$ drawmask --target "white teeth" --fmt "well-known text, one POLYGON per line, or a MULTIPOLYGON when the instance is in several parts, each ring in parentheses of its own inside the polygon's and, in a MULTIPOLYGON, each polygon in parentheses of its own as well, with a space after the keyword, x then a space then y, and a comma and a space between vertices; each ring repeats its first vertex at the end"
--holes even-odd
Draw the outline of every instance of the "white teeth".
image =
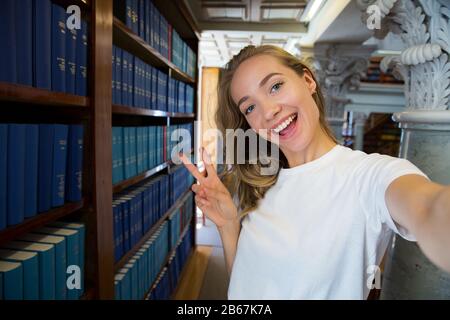
POLYGON ((286 120, 284 122, 274 129, 271 129, 277 134, 288 126, 296 117, 296 115, 292 115, 286 120))

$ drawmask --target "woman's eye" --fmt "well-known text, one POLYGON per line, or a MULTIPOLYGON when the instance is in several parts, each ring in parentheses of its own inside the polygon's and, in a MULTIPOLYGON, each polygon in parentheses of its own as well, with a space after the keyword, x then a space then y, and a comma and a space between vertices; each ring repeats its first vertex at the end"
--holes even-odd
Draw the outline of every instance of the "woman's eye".
POLYGON ((246 115, 251 112, 252 112, 255 106, 253 105, 251 105, 245 109, 245 113, 246 115))
POLYGON ((275 92, 279 90, 283 84, 283 82, 279 82, 275 84, 274 84, 271 89, 271 93, 275 92))

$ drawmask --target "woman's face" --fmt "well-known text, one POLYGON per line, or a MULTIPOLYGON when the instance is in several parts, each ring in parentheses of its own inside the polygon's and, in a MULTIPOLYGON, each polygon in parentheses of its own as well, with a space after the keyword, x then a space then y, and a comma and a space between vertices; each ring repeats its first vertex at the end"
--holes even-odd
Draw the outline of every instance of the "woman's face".
POLYGON ((311 76, 307 72, 301 77, 293 70, 283 65, 275 58, 268 55, 259 55, 248 59, 239 66, 232 79, 231 86, 231 97, 245 117, 251 128, 255 130, 266 139, 276 143, 277 136, 280 149, 285 152, 295 152, 303 150, 313 139, 319 125, 319 110, 312 96, 316 88, 316 84, 311 76))

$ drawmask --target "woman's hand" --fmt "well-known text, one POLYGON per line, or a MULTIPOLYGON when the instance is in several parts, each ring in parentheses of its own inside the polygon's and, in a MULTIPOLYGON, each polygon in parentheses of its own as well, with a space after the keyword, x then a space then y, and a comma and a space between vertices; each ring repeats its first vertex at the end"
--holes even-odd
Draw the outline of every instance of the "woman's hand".
POLYGON ((237 222, 237 209, 228 190, 227 189, 219 178, 212 164, 209 156, 205 149, 203 149, 202 156, 206 169, 206 176, 197 169, 184 154, 179 156, 185 166, 198 181, 200 183, 192 185, 192 190, 196 193, 195 200, 198 207, 205 213, 208 218, 214 222, 219 229, 223 228, 233 222, 237 222))

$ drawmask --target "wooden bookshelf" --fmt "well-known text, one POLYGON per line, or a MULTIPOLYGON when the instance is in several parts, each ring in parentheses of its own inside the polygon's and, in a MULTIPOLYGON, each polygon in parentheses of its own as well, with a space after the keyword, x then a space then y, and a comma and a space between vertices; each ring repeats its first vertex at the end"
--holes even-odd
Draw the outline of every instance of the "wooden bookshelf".
POLYGON ((12 83, 0 82, 0 100, 5 101, 47 106, 70 107, 89 107, 89 98, 81 96, 73 95, 60 92, 56 92, 12 83))
POLYGON ((195 83, 195 80, 181 70, 138 36, 121 21, 118 18, 114 17, 114 24, 113 41, 122 48, 140 57, 144 61, 155 67, 162 69, 170 69, 172 73, 172 77, 178 80, 191 84, 195 83))
POLYGON ((113 193, 117 193, 122 191, 127 188, 140 182, 162 171, 168 167, 170 163, 169 162, 165 162, 141 174, 131 178, 125 180, 118 183, 114 185, 113 189, 113 193))
MULTIPOLYGON (((197 87, 196 77, 190 77, 135 34, 113 15, 113 0, 51 0, 66 7, 72 4, 80 5, 82 16, 89 21, 88 60, 88 96, 85 97, 35 88, 16 84, 0 82, 0 106, 4 122, 35 121, 45 123, 82 123, 85 129, 83 163, 83 200, 76 203, 68 203, 0 231, 0 244, 13 239, 22 234, 43 226, 53 221, 75 214, 77 219, 86 225, 85 270, 85 293, 82 300, 101 299, 114 299, 114 276, 117 269, 125 264, 126 260, 138 248, 138 244, 116 264, 114 260, 114 231, 112 206, 113 194, 119 192, 169 168, 172 162, 166 162, 139 175, 112 186, 112 125, 114 116, 120 125, 170 125, 172 118, 182 121, 195 119, 197 101, 196 97, 197 87), (151 65, 167 73, 171 77, 191 85, 194 89, 194 113, 177 113, 128 107, 112 104, 112 50, 114 43, 151 65)), ((171 25, 175 27, 183 40, 189 45, 198 56, 198 32, 192 29, 192 21, 188 24, 185 16, 189 14, 176 0, 156 1, 155 4, 171 25)), ((188 189, 142 239, 141 245, 171 213, 186 200, 190 191, 188 189)), ((195 212, 190 223, 195 234, 195 212)), ((191 244, 195 246, 195 235, 191 244)))
MULTIPOLYGON (((165 260, 162 265, 160 270, 157 274, 155 278, 155 280, 150 286, 142 299, 146 299, 151 293, 152 289, 158 278, 161 274, 163 271, 164 267, 166 267, 172 254, 176 251, 180 243, 181 242, 178 242, 169 252, 165 260)), ((180 236, 179 241, 183 239, 189 229, 190 223, 188 223, 184 228, 180 236)), ((193 215, 190 222, 195 218, 195 215, 193 215)), ((191 253, 187 256, 191 255, 194 248, 191 248, 191 253)))
POLYGON ((115 270, 116 272, 122 268, 127 262, 139 249, 155 232, 167 218, 170 214, 179 208, 187 199, 191 191, 187 190, 167 211, 142 237, 115 265, 115 270))
POLYGON ((134 115, 138 116, 161 117, 185 118, 194 118, 196 114, 192 113, 180 113, 170 112, 158 110, 154 110, 139 108, 120 105, 113 105, 112 110, 113 114, 134 115))
POLYGON ((83 199, 81 202, 67 203, 63 206, 51 209, 50 211, 38 214, 35 216, 27 219, 23 222, 19 224, 11 226, 1 231, 0 232, 0 244, 4 243, 8 241, 12 240, 18 236, 44 226, 51 222, 64 217, 78 210, 82 209, 85 205, 86 201, 83 199))

